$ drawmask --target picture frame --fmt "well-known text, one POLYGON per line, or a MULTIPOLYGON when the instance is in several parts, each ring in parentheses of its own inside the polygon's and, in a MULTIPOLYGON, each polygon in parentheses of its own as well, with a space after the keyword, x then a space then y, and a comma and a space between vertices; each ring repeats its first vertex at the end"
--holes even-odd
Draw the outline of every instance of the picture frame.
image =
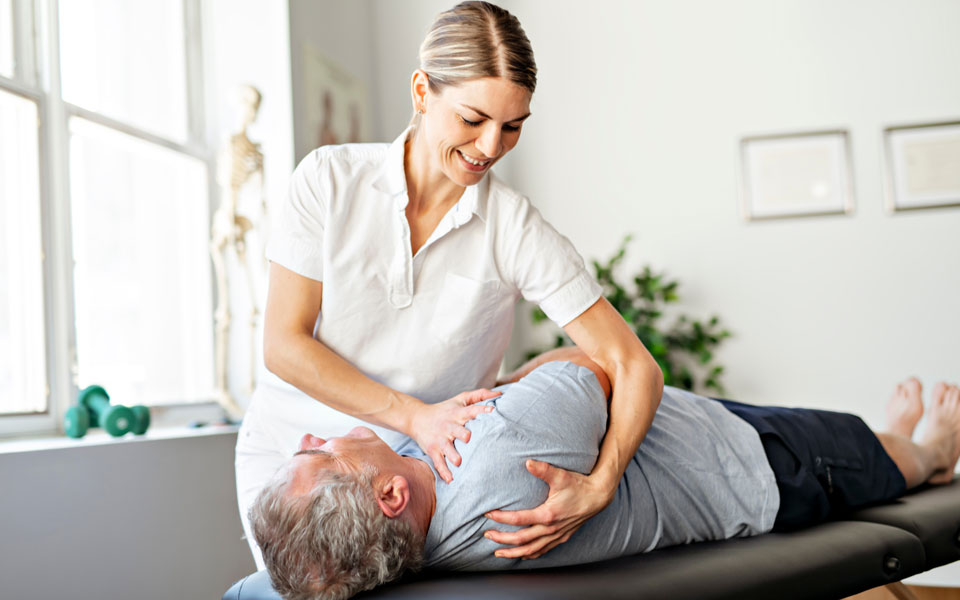
POLYGON ((891 212, 960 206, 960 121, 895 126, 884 128, 886 209, 891 212))
POLYGON ((311 43, 305 41, 302 46, 303 81, 301 91, 301 99, 304 110, 304 135, 311 139, 310 148, 327 145, 362 142, 370 139, 370 117, 367 90, 358 77, 332 60, 311 43))
POLYGON ((854 196, 849 137, 847 130, 820 131, 743 137, 740 142, 741 178, 740 192, 742 213, 746 221, 826 215, 848 214, 854 210, 854 196))

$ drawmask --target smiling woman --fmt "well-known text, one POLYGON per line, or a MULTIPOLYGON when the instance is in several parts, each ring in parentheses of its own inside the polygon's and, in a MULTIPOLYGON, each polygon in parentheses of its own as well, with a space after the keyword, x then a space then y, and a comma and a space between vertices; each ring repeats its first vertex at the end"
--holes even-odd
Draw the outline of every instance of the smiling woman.
POLYGON ((485 172, 516 146, 519 140, 523 121, 530 116, 529 106, 532 94, 529 90, 500 77, 487 77, 467 81, 455 86, 444 86, 435 91, 427 74, 422 70, 417 70, 413 77, 412 91, 415 104, 419 106, 413 125, 413 137, 408 143, 412 152, 408 163, 411 168, 410 179, 431 190, 445 178, 459 187, 477 184, 485 172), (428 172, 416 172, 418 167, 428 172))
MULTIPOLYGON (((321 437, 304 439, 315 445, 361 424, 369 427, 391 445, 414 441, 430 459, 443 482, 452 482, 451 467, 463 462, 453 442, 470 443, 468 423, 490 407, 478 403, 498 395, 491 391, 511 335, 515 303, 522 297, 539 305, 603 370, 613 386, 610 426, 595 469, 588 475, 557 470, 559 482, 543 505, 523 514, 500 512, 497 521, 528 526, 517 534, 513 556, 537 556, 564 542, 581 524, 609 504, 624 469, 650 425, 661 390, 661 375, 650 355, 604 298, 573 245, 542 218, 531 202, 494 175, 491 168, 518 144, 536 85, 537 70, 530 44, 515 16, 487 2, 464 2, 438 16, 421 48, 421 64, 409 79, 413 120, 392 144, 325 145, 306 156, 293 174, 289 201, 281 208, 267 253, 271 266, 264 339, 266 367, 274 374, 259 382, 239 435, 236 464, 239 507, 243 517, 267 479, 298 449, 297 442, 306 430, 321 437)), ((265 565, 244 521, 258 566, 265 565)))

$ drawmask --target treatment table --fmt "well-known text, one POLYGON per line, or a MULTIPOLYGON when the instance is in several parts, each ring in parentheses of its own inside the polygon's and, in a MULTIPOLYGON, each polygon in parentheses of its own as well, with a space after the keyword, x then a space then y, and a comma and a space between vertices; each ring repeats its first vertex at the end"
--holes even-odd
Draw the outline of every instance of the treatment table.
MULTIPOLYGON (((788 533, 772 533, 751 538, 691 544, 584 565, 528 571, 471 573, 427 571, 406 577, 356 597, 374 599, 482 599, 631 598, 679 600, 688 599, 771 599, 841 598, 885 584, 898 599, 914 597, 899 580, 960 559, 960 478, 949 485, 922 487, 891 503, 869 507, 813 527, 788 533)), ((264 570, 237 581, 224 595, 222 600, 280 600, 264 570)))

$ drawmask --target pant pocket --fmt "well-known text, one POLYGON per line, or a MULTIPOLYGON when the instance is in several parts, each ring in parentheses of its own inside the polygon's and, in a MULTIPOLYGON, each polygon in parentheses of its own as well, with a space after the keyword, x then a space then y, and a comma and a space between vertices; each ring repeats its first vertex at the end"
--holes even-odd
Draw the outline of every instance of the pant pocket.
POLYGON ((849 504, 850 500, 849 494, 851 490, 855 490, 863 474, 863 464, 861 460, 846 458, 838 458, 818 455, 815 459, 815 471, 832 503, 838 503, 849 504))

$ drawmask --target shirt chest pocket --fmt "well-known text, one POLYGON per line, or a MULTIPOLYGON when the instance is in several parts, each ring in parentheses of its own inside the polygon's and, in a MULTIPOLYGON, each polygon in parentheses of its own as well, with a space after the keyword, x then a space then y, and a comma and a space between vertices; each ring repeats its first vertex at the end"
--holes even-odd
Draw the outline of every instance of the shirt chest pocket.
POLYGON ((429 328, 431 335, 438 341, 447 345, 454 346, 480 338, 493 329, 499 299, 501 282, 497 280, 479 281, 452 272, 446 274, 442 287, 438 295, 429 328))

